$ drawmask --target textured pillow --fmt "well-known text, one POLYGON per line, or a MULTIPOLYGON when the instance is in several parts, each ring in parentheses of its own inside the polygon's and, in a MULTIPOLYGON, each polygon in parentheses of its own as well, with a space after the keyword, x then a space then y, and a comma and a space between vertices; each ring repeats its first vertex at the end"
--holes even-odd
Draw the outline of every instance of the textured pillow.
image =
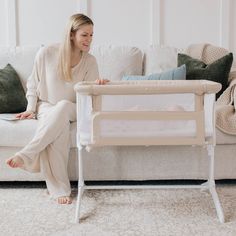
POLYGON ((147 76, 137 76, 133 75, 127 76, 123 76, 122 80, 185 80, 186 78, 186 66, 184 65, 181 66, 161 73, 152 74, 147 76))
POLYGON ((233 55, 234 54, 230 53, 212 63, 207 65, 203 61, 196 59, 184 54, 178 54, 178 66, 185 64, 186 66, 186 72, 187 70, 186 79, 189 80, 209 80, 223 84, 222 85, 222 89, 216 94, 216 98, 218 98, 228 86, 228 80, 229 74, 232 64, 233 59, 233 55))
POLYGON ((25 97, 25 93, 20 80, 16 72, 13 67, 9 64, 7 64, 7 65, 4 69, 0 69, 0 113, 16 113, 24 111, 26 109, 27 101, 25 97))

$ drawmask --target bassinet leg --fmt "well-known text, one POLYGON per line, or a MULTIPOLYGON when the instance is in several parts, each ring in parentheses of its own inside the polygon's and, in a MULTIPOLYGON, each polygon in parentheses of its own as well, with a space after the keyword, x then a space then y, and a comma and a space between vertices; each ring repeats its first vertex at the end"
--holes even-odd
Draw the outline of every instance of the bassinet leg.
POLYGON ((76 206, 75 221, 76 223, 79 222, 80 213, 80 209, 82 198, 82 196, 84 188, 83 169, 83 160, 82 154, 83 150, 83 146, 82 146, 78 148, 78 166, 79 172, 78 189, 78 193, 76 206))
POLYGON ((214 146, 212 145, 207 145, 207 149, 209 158, 210 158, 209 169, 209 179, 208 177, 209 190, 212 196, 215 206, 219 220, 222 223, 224 223, 224 215, 219 199, 218 195, 216 191, 215 185, 214 172, 214 146))

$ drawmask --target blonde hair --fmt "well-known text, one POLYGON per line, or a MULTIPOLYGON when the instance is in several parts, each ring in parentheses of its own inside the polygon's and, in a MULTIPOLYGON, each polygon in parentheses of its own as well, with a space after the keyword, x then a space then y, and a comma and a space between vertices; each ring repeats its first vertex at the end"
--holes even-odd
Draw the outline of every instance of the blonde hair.
POLYGON ((81 26, 86 25, 93 25, 93 21, 88 17, 86 15, 80 14, 75 14, 70 17, 70 18, 66 28, 65 35, 63 42, 62 42, 59 50, 59 54, 58 71, 61 78, 66 81, 72 81, 71 66, 71 56, 72 46, 71 37, 71 33, 73 33, 80 29, 81 26))

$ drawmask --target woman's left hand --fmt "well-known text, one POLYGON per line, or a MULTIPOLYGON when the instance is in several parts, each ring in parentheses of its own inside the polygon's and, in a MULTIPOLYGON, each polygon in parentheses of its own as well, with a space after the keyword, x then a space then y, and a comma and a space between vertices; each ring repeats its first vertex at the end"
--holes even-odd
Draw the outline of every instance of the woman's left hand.
POLYGON ((98 79, 94 82, 99 85, 103 85, 109 82, 110 82, 110 80, 104 79, 98 79))

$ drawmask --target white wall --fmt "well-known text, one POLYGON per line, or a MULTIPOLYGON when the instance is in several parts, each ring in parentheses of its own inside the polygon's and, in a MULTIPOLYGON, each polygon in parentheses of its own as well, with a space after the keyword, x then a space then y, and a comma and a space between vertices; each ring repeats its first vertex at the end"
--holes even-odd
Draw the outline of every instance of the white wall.
POLYGON ((199 43, 206 42, 225 47, 236 53, 236 0, 68 0, 0 0, 0 46, 31 45, 49 44, 60 41, 67 21, 68 17, 76 12, 82 12, 89 15, 95 22, 94 45, 105 45, 109 44, 122 45, 132 45, 140 47, 144 47, 151 44, 158 44, 167 45, 184 48, 193 43, 199 43))
POLYGON ((17 5, 18 17, 17 25, 18 31, 18 35, 17 44, 22 45, 34 45, 43 43, 44 44, 48 44, 54 42, 59 42, 63 35, 64 27, 70 15, 76 12, 77 2, 76 0, 27 0, 16 0, 17 5))
POLYGON ((6 5, 4 0, 0 0, 0 44, 5 45, 7 42, 6 31, 5 27, 7 19, 6 14, 6 5))
POLYGON ((119 44, 139 46, 142 45, 144 46, 149 43, 150 21, 150 2, 152 1, 146 0, 89 0, 89 9, 88 13, 93 19, 95 24, 94 37, 94 42, 99 45, 104 44, 114 44, 119 45, 119 44), (100 7, 105 6, 107 7, 100 7))
POLYGON ((236 1, 234 0, 232 0, 231 13, 230 11, 231 20, 230 35, 231 35, 230 40, 231 51, 232 49, 236 55, 236 1))
POLYGON ((182 1, 164 0, 162 6, 162 33, 163 37, 162 41, 166 44, 171 45, 177 45, 182 47, 190 43, 209 42, 215 44, 219 44, 219 24, 220 26, 219 8, 220 0, 180 0, 182 1))

